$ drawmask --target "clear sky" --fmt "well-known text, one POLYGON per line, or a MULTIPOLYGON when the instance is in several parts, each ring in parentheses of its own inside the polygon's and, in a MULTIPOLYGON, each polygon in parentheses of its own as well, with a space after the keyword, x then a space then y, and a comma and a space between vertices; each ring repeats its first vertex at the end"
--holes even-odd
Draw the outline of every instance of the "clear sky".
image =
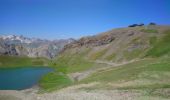
POLYGON ((11 34, 22 35, 30 37, 34 37, 50 39, 73 38, 78 38, 82 36, 92 35, 109 30, 113 28, 121 27, 125 27, 130 24, 137 23, 145 23, 154 22, 160 24, 166 25, 170 25, 170 0, 0 0, 0 34, 11 34))

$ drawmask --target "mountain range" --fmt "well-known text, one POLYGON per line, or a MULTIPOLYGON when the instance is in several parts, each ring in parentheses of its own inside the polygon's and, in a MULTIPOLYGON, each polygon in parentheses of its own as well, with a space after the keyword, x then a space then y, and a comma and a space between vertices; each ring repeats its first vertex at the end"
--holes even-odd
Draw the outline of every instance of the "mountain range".
POLYGON ((36 57, 40 57, 51 58, 55 57, 66 44, 70 43, 75 40, 73 39, 66 39, 54 40, 52 41, 43 39, 33 38, 28 38, 21 35, 22 36, 12 35, 3 35, 1 36, 0 37, 0 55, 8 55, 21 56, 36 57))

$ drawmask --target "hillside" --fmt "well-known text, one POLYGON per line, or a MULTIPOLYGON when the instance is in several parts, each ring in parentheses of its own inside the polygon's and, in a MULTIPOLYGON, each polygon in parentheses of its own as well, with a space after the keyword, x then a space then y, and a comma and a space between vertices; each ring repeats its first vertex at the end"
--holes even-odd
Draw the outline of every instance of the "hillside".
MULTIPOLYGON (((48 75, 41 80, 40 85, 46 91, 50 91, 61 88, 66 87, 70 85, 76 85, 87 84, 87 85, 79 87, 77 91, 89 91, 89 93, 93 93, 95 90, 97 94, 104 93, 96 91, 105 91, 104 94, 109 95, 106 91, 112 91, 119 90, 118 94, 121 92, 125 92, 131 95, 139 94, 140 99, 146 99, 150 98, 149 100, 161 99, 165 99, 170 97, 169 93, 170 91, 169 87, 170 79, 170 67, 169 69, 170 63, 170 26, 147 25, 149 26, 142 26, 114 29, 107 32, 101 33, 95 36, 84 37, 72 43, 65 46, 63 50, 57 58, 53 60, 52 64, 54 68, 62 74, 56 74, 55 72, 48 75), (87 86, 94 83, 94 85, 87 86), (72 80, 72 82, 69 81, 72 80)), ((75 92, 74 88, 72 91, 75 92)), ((133 98, 137 98, 138 96, 133 98)))
MULTIPOLYGON (((71 55, 78 54, 82 52, 87 52, 85 57, 83 58, 90 60, 98 60, 114 62, 123 62, 138 58, 140 58, 144 57, 150 48, 154 47, 155 48, 159 48, 155 46, 158 45, 160 45, 161 46, 161 43, 159 44, 161 38, 166 37, 166 41, 164 38, 163 41, 165 42, 162 46, 167 45, 168 45, 169 40, 168 39, 169 35, 170 27, 166 26, 161 26, 151 25, 147 25, 149 26, 134 27, 115 29, 95 36, 85 37, 84 37, 77 41, 73 43, 69 44, 65 46, 65 49, 63 54, 68 53, 71 55)), ((160 49, 163 49, 164 47, 160 47, 160 49)), ((168 50, 164 50, 168 52, 169 48, 168 50)), ((162 53, 160 56, 163 55, 162 53)), ((156 56, 159 56, 159 54, 158 55, 156 56)))
POLYGON ((83 70, 88 69, 95 63, 106 64, 113 63, 117 64, 124 63, 131 61, 134 61, 150 57, 156 57, 169 56, 170 46, 169 48, 170 38, 170 26, 149 25, 147 26, 132 27, 126 28, 114 29, 110 31, 94 36, 84 37, 79 40, 65 46, 63 51, 61 53, 56 59, 56 61, 53 65, 60 66, 65 66, 69 74, 70 73, 75 72, 83 70))

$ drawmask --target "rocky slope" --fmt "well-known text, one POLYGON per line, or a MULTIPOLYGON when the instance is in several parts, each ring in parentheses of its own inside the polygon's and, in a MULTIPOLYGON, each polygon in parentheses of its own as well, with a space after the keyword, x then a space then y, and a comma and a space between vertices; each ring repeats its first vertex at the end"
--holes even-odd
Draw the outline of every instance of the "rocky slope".
POLYGON ((59 40, 50 41, 48 40, 44 40, 33 38, 28 38, 21 36, 11 35, 7 35, 9 36, 0 36, 0 55, 13 55, 20 56, 37 57, 42 57, 51 58, 55 57, 58 53, 64 46, 65 45, 75 40, 71 39, 59 40))

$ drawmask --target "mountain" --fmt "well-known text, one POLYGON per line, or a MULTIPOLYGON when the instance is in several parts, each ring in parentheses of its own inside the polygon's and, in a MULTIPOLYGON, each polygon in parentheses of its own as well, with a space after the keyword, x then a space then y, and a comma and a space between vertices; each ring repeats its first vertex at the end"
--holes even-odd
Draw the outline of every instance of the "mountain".
POLYGON ((78 40, 66 45, 63 50, 61 55, 66 53, 70 55, 80 55, 84 53, 85 53, 84 58, 90 60, 94 61, 99 60, 113 62, 122 62, 129 61, 135 59, 137 59, 143 57, 148 53, 151 48, 155 46, 164 35, 169 32, 170 28, 170 26, 149 25, 148 25, 144 26, 140 26, 124 28, 114 29, 107 32, 101 33, 97 35, 93 36, 84 37, 78 40))
POLYGON ((170 57, 170 26, 163 26, 157 25, 153 24, 155 25, 146 25, 129 27, 125 28, 121 28, 115 29, 102 33, 92 36, 83 37, 80 39, 66 45, 65 45, 63 49, 58 56, 54 59, 54 63, 53 65, 59 70, 70 75, 74 80, 81 80, 85 78, 91 73, 96 72, 101 69, 101 70, 106 68, 109 66, 119 66, 121 65, 139 61, 145 59, 149 59, 153 58, 154 59, 170 57))
MULTIPOLYGON (((170 69, 170 26, 150 25, 136 25, 136 24, 126 28, 121 28, 115 29, 102 33, 92 36, 83 37, 80 39, 66 45, 56 58, 51 61, 52 65, 56 72, 51 73, 43 78, 40 82, 40 86, 46 91, 51 91, 72 85, 78 88, 65 88, 69 90, 64 94, 66 95, 72 93, 82 93, 83 96, 88 90, 88 93, 96 97, 104 94, 108 96, 112 92, 118 94, 132 94, 133 96, 129 96, 136 100, 140 97, 140 99, 144 99, 152 97, 153 100, 158 99, 165 97, 169 98, 170 69), (140 94, 136 96, 134 96, 135 94, 140 94)), ((84 98, 89 97, 86 94, 84 98)), ((113 95, 108 97, 113 98, 113 95)))
POLYGON ((54 41, 40 39, 34 38, 28 38, 23 36, 11 35, 7 35, 5 36, 0 36, 0 55, 12 55, 21 56, 36 57, 40 57, 51 58, 55 57, 58 53, 64 46, 65 45, 75 40, 73 39, 69 39, 53 40, 54 41))

